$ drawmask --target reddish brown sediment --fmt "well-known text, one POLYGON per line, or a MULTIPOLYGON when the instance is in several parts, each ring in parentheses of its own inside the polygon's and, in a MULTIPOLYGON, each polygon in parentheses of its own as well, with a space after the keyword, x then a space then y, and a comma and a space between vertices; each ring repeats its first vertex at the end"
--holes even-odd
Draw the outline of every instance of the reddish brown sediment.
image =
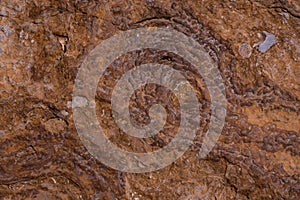
MULTIPOLYGON (((203 199, 300 199, 300 119, 299 115, 300 101, 300 4, 295 0, 277 0, 225 1, 202 0, 174 1, 170 0, 122 1, 107 1, 103 3, 96 1, 40 1, 2 0, 0 4, 0 150, 0 199, 203 199), (119 32, 142 27, 170 27, 195 39, 206 49, 218 67, 225 85, 228 103, 226 121, 223 131, 215 147, 205 159, 200 159, 197 155, 202 139, 200 133, 196 137, 194 144, 183 156, 171 165, 158 171, 142 174, 121 173, 107 167, 90 155, 79 138, 73 122, 71 106, 73 87, 77 72, 82 62, 94 47, 104 40, 119 32), (252 46, 264 40, 263 31, 274 34, 277 42, 263 54, 252 46), (239 49, 243 44, 248 44, 247 49, 239 49)), ((133 119, 142 124, 150 120, 146 109, 150 106, 140 96, 149 95, 150 102, 160 102, 171 105, 166 127, 163 132, 155 137, 143 140, 130 137, 119 131, 111 115, 110 93, 118 75, 131 68, 140 64, 152 62, 170 65, 179 70, 195 85, 197 80, 197 97, 202 104, 201 111, 201 126, 198 132, 206 132, 210 115, 210 100, 208 91, 201 77, 192 73, 190 64, 183 58, 168 52, 150 49, 126 53, 110 65, 110 72, 116 76, 100 79, 98 92, 96 98, 98 119, 113 143, 129 151, 142 152, 153 151, 167 144, 174 135, 178 127, 178 102, 173 98, 161 98, 168 91, 163 88, 151 86, 136 91, 136 96, 132 96, 130 108, 133 119)))

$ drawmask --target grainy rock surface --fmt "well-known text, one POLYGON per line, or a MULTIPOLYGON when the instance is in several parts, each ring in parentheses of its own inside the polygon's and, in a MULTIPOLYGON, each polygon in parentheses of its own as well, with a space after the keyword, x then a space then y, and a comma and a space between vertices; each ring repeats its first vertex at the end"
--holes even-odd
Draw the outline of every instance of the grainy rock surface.
MULTIPOLYGON (((163 0, 96 1, 46 0, 0 0, 0 7, 0 182, 0 199, 194 199, 284 199, 295 200, 300 198, 300 100, 300 3, 296 0, 242 0, 238 1, 212 0, 187 0, 183 1, 163 0), (132 29, 140 27, 171 27, 198 41, 209 53, 218 66, 226 87, 226 96, 228 101, 226 123, 220 138, 213 150, 206 159, 197 158, 197 152, 201 146, 201 137, 195 138, 195 143, 183 156, 170 166, 155 172, 140 174, 121 173, 105 166, 90 155, 79 139, 72 118, 71 100, 74 81, 80 65, 89 52, 102 41, 121 31, 132 29), (274 34, 277 42, 262 54, 252 46, 264 40, 263 31, 274 34)), ((176 132, 178 101, 164 102, 170 105, 175 114, 169 116, 165 130, 156 137, 144 140, 136 139, 121 133, 112 118, 110 104, 110 94, 116 80, 108 75, 112 73, 116 75, 139 64, 155 62, 170 65, 182 71, 185 76, 195 81, 194 74, 188 73, 189 65, 185 60, 171 53, 150 49, 126 53, 112 63, 106 76, 99 81, 99 89, 96 96, 99 121, 106 130, 108 137, 117 145, 129 151, 142 152, 152 151, 166 145, 176 132)), ((162 89, 154 85, 139 89, 131 99, 132 116, 138 123, 145 124, 149 118, 146 111, 148 104, 139 97, 149 94, 152 102, 160 101, 151 96, 154 90, 159 97, 167 92, 162 89)), ((210 99, 204 82, 200 82, 197 96, 203 104, 201 111, 201 130, 206 131, 210 114, 210 99)))

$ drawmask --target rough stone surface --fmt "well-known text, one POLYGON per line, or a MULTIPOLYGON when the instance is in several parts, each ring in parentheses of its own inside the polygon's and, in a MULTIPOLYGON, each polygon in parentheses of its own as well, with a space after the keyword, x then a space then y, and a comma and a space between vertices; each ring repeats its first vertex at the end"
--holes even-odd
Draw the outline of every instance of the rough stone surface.
POLYGON ((59 119, 55 118, 57 119, 52 119, 48 120, 45 124, 45 130, 52 133, 57 133, 64 130, 66 126, 66 124, 63 120, 59 119))
MULTIPOLYGON (((110 1, 53 1, 43 0, 33 1, 11 0, 0 0, 0 7, 0 189, 0 199, 216 199, 284 199, 295 200, 300 198, 300 127, 299 123, 300 93, 300 2, 295 0, 243 0, 239 1, 211 0, 140 0, 110 1), (129 151, 144 152, 156 150, 168 143, 176 132, 178 125, 178 102, 171 98, 165 98, 163 105, 171 105, 165 129, 155 137, 143 140, 130 137, 122 133, 116 126, 111 114, 110 101, 111 91, 119 76, 126 70, 143 63, 155 62, 170 65, 181 71, 197 89, 197 96, 202 104, 201 111, 201 126, 194 145, 179 159, 170 166, 155 172, 143 174, 122 173, 106 167, 90 155, 78 137, 72 118, 72 109, 70 105, 74 81, 80 65, 89 52, 102 41, 121 31, 140 27, 168 27, 173 28, 198 41, 209 53, 218 66, 226 87, 226 95, 228 102, 226 123, 219 141, 206 159, 199 159, 196 154, 201 145, 201 132, 207 130, 210 113, 210 101, 208 92, 202 79, 192 72, 192 66, 183 59, 171 53, 150 49, 127 53, 114 61, 103 78, 99 80, 99 89, 96 96, 96 107, 100 124, 104 127, 108 138, 117 145, 129 151), (265 31, 276 36, 277 43, 263 54, 254 50, 248 60, 240 56, 239 49, 241 45, 247 43, 252 46, 264 39, 257 36, 265 31)), ((147 109, 151 103, 158 101, 155 96, 167 95, 163 88, 152 86, 144 86, 133 95, 130 107, 133 119, 142 124, 149 122, 147 109), (149 95, 149 102, 141 97, 149 95)))
POLYGON ((250 45, 246 43, 244 44, 243 44, 240 46, 238 51, 241 57, 242 56, 244 58, 248 58, 250 57, 252 53, 252 49, 250 45))

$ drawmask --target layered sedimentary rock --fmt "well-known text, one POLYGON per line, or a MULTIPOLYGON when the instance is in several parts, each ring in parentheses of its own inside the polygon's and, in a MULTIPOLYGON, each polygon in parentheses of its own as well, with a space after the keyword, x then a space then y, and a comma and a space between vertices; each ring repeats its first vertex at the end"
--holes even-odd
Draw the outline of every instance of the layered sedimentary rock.
MULTIPOLYGON (((300 93, 300 6, 299 1, 278 0, 224 1, 202 0, 174 1, 170 0, 122 1, 42 1, 1 0, 0 5, 0 155, 0 199, 188 199, 299 199, 300 195, 300 127, 299 123, 300 93), (154 137, 142 140, 130 137, 120 131, 112 118, 110 94, 116 81, 114 77, 135 66, 145 63, 157 63, 169 65, 179 70, 192 81, 198 80, 197 96, 201 105, 201 122, 198 134, 193 144, 185 154, 170 166, 154 172, 139 174, 126 173, 114 170, 106 166, 92 156, 81 142, 73 122, 71 105, 74 82, 80 65, 95 46, 119 32, 143 27, 167 27, 178 31, 194 39, 208 52, 220 71, 225 87, 227 102, 227 114, 224 128, 216 145, 206 158, 199 158, 197 153, 201 147, 201 133, 207 131, 210 117, 210 98, 205 83, 200 76, 196 76, 189 71, 192 67, 185 59, 172 53, 155 49, 145 49, 128 53, 118 58, 111 64, 106 78, 100 79, 96 97, 96 107, 99 122, 106 131, 107 137, 121 148, 136 152, 147 152, 157 150, 170 142, 178 127, 178 103, 175 98, 164 99, 172 112, 163 132, 154 137)), ((131 98, 131 117, 139 123, 144 124, 149 122, 148 104, 142 96, 149 96, 151 102, 162 102, 161 97, 169 91, 154 85, 136 90, 136 95, 131 98)))

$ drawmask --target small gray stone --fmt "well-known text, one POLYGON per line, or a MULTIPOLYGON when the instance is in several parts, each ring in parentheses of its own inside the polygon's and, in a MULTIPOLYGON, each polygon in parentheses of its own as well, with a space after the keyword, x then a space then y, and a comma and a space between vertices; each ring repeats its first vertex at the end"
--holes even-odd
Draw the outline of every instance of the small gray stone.
POLYGON ((258 50, 262 53, 264 53, 270 49, 273 45, 277 43, 275 35, 272 34, 265 31, 263 31, 263 33, 265 37, 264 41, 258 43, 253 46, 256 47, 258 46, 258 50))

